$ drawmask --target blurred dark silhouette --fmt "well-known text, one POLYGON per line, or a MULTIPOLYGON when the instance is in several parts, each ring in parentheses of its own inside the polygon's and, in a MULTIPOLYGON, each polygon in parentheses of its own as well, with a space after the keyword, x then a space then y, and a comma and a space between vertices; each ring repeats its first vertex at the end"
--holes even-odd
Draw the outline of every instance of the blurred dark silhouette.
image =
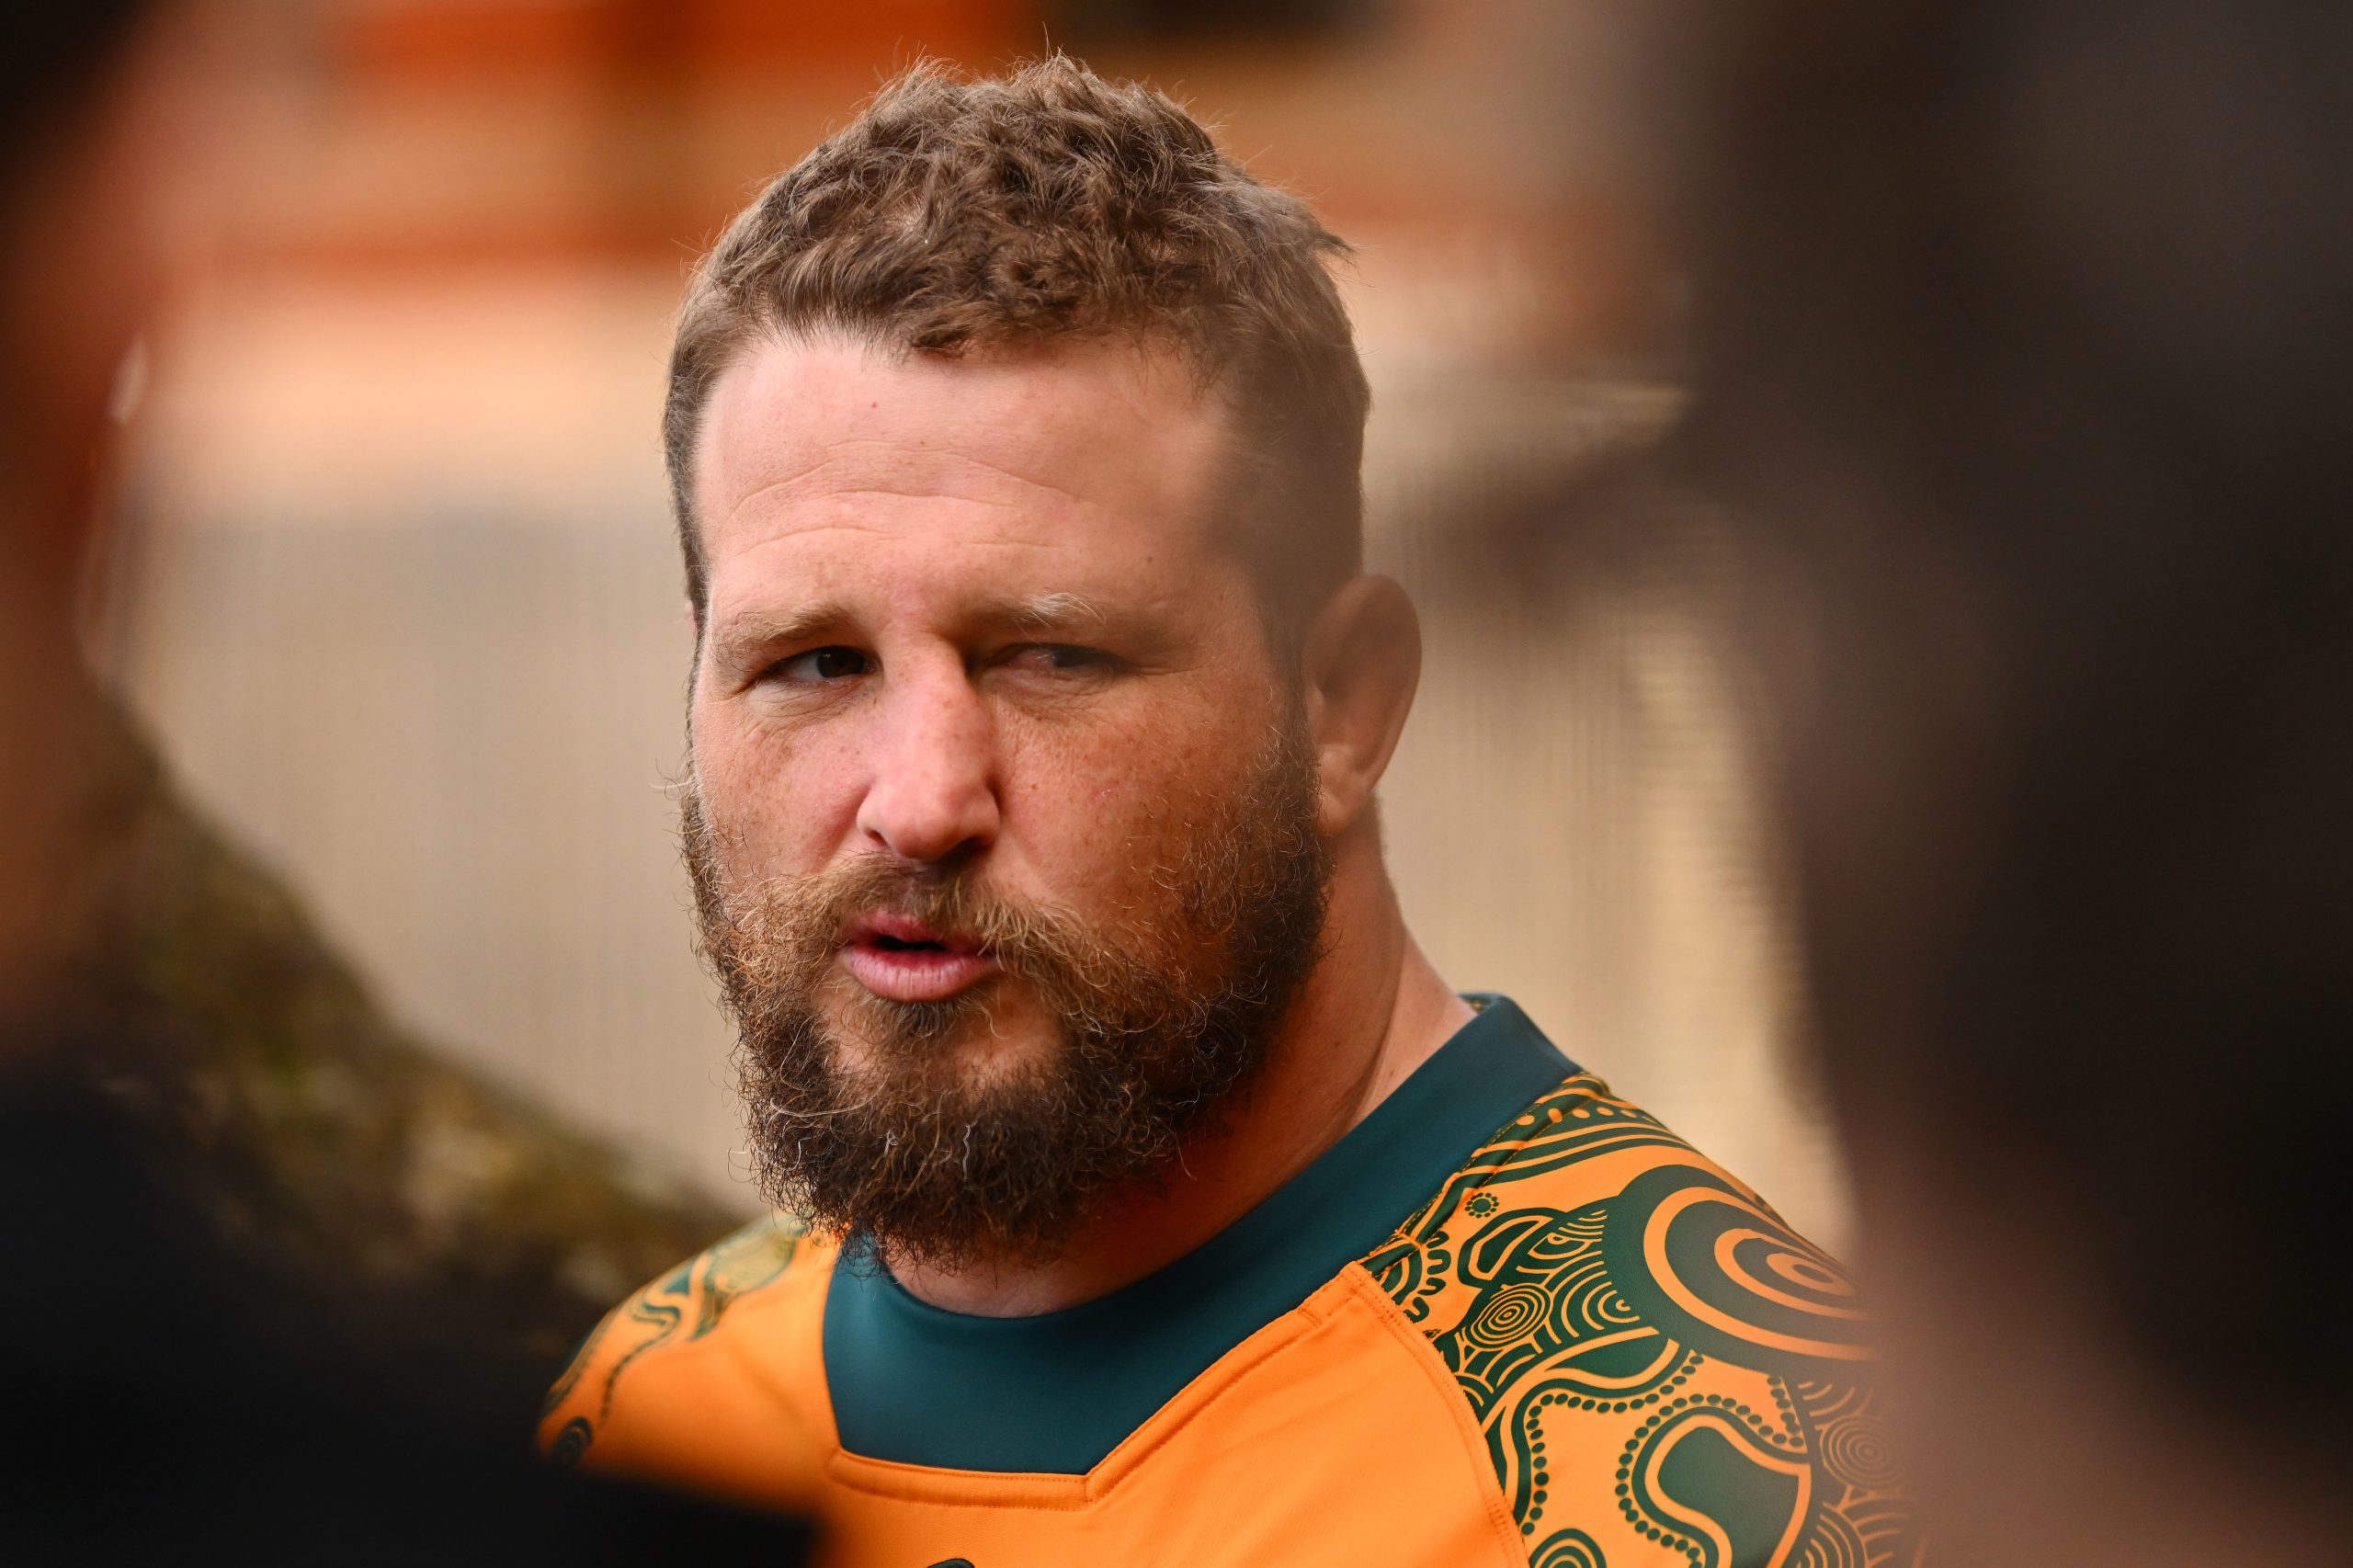
MULTIPOLYGON (((173 94, 222 88, 161 76, 125 90, 108 62, 156 50, 134 26, 142 6, 33 7, 9 24, 6 160, 10 284, 24 304, 9 319, 6 486, 18 536, 9 548, 11 618, 21 649, 26 723, 49 744, 13 747, 11 793, 45 829, 20 834, 29 936, 46 948, 43 1006, 97 1045, 83 1067, 164 1143, 178 1147, 187 1183, 232 1243, 364 1338, 402 1337, 429 1349, 446 1378, 463 1378, 524 1424, 553 1369, 626 1285, 732 1229, 736 1218, 616 1154, 417 1042, 387 1019, 287 889, 195 814, 136 727, 79 673, 73 624, 92 564, 104 470, 61 460, 90 438, 143 303, 165 285, 172 259, 147 203, 156 176, 119 168, 122 159, 192 112, 173 94), (85 155, 74 138, 104 134, 121 145, 85 155)), ((220 73, 240 45, 228 10, 179 28, 174 48, 197 56, 180 74, 220 73)))
POLYGON ((85 923, 47 998, 92 1041, 82 1066, 157 1146, 175 1149, 195 1197, 224 1240, 361 1342, 409 1344, 441 1378, 475 1388, 483 1405, 526 1420, 556 1368, 600 1317, 620 1280, 648 1275, 741 1223, 725 1210, 585 1136, 542 1108, 425 1046, 385 1016, 349 965, 326 945, 293 892, 202 820, 176 790, 165 764, 110 699, 90 691, 77 781, 85 812, 72 881, 85 923))
MULTIPOLYGON (((0 40, 0 1389, 9 1417, 0 1446, 0 1558, 9 1562, 616 1562, 678 1550, 798 1560, 797 1527, 658 1494, 574 1483, 536 1464, 520 1412, 496 1416, 517 1351, 484 1295, 506 1262, 485 1244, 474 1276, 412 1272, 397 1298, 381 1289, 395 1268, 358 1268, 347 1302, 318 1277, 376 1249, 417 1248, 414 1199, 362 1189, 407 1170, 405 1144, 440 1126, 559 1157, 544 1186, 566 1194, 566 1223, 591 1230, 607 1220, 597 1187, 612 1179, 577 1141, 433 1064, 385 1030, 289 903, 169 803, 142 753, 88 687, 76 653, 76 607, 103 496, 108 406, 117 373, 160 286, 190 62, 211 65, 225 6, 81 2, 11 7, 0 40), (332 1075, 358 1108, 337 1113, 305 1081, 332 1075), (272 1249, 278 1224, 297 1226, 291 1256, 272 1249)), ((668 1221, 619 1210, 622 1237, 668 1221)))
POLYGON ((2353 1188, 2339 1148, 2353 1103, 2353 15, 2341 6, 2147 0, 1996 0, 1896 6, 1782 0, 1708 7, 1681 40, 1699 75, 1687 170, 1698 278, 1692 471, 1737 506, 1773 596, 1757 629, 1781 699, 1783 759, 1823 1058, 1859 1174, 1868 1263, 1880 1275, 1945 1562, 2342 1562, 2351 1439, 2336 1413, 2353 1392, 2353 1275, 2339 1257, 2353 1188))

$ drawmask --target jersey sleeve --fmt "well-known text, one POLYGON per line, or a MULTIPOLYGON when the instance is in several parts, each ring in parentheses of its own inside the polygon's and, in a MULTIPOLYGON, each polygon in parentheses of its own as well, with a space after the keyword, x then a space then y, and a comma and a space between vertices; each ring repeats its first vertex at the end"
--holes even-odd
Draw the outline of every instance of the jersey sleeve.
POLYGON ((1445 1362, 1478 1423, 1532 1562, 1544 1568, 1681 1563, 1720 1568, 1809 1563, 1870 1568, 1917 1562, 1920 1534, 1890 1454, 1869 1379, 1868 1326, 1845 1273, 1750 1191, 1642 1111, 1582 1073, 1567 1080, 1505 1128, 1365 1266, 1445 1362))
POLYGON ((755 1222, 656 1278, 611 1311, 588 1336, 546 1397, 539 1434, 540 1447, 551 1460, 767 1506, 799 1506, 822 1456, 807 1412, 824 1391, 795 1388, 797 1338, 816 1329, 813 1312, 794 1312, 813 1295, 819 1306, 833 1250, 772 1216, 755 1222))

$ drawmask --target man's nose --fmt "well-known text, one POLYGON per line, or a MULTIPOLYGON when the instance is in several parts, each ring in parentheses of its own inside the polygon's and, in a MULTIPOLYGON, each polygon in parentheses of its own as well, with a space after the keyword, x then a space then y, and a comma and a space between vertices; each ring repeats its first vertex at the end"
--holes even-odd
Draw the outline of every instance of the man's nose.
POLYGON ((992 718, 961 670, 931 672, 885 693, 869 786, 858 817, 858 828, 870 842, 908 863, 933 864, 988 846, 999 826, 992 718))

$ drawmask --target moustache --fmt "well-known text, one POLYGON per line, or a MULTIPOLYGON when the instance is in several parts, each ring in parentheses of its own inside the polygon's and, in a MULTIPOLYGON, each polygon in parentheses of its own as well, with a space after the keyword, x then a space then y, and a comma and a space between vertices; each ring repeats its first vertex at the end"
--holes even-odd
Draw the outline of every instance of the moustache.
POLYGON ((872 855, 802 877, 768 879, 740 899, 728 899, 727 924, 748 940, 728 944, 735 960, 756 963, 767 972, 745 978, 793 983, 805 994, 821 984, 844 949, 867 934, 938 945, 951 951, 985 953, 1002 971, 1046 988, 1069 1006, 1133 990, 1133 949, 1146 942, 1108 940, 1074 913, 1006 895, 971 868, 938 872, 872 855))

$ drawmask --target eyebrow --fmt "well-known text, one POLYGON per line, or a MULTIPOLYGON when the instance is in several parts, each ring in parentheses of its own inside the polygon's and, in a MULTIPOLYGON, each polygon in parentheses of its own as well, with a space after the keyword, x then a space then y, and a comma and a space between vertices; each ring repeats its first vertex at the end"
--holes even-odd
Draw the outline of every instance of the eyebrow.
MULTIPOLYGON (((728 620, 712 634, 713 654, 722 666, 740 669, 763 661, 770 652, 842 632, 858 619, 847 607, 836 601, 828 601, 781 614, 749 610, 728 620)), ((973 625, 994 625, 1032 634, 1075 634, 1099 631, 1112 622, 1109 614, 1094 601, 1073 592, 1054 591, 983 604, 972 610, 967 619, 973 625)))
POLYGON ((782 615, 748 611, 731 619, 713 634, 714 653, 721 664, 738 668, 754 662, 767 651, 802 642, 849 624, 853 618, 846 607, 836 602, 824 602, 782 615))
POLYGON ((978 618, 1025 631, 1042 632, 1098 629, 1108 624, 1110 618, 1098 605, 1073 592, 1050 592, 983 607, 978 618))

